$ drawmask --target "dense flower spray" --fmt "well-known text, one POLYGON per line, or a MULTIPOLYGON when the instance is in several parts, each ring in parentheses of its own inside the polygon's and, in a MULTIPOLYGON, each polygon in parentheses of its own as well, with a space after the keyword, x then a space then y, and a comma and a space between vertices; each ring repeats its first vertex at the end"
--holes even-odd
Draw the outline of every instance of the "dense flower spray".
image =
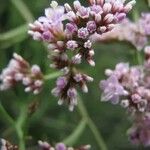
POLYGON ((150 17, 150 13, 142 13, 140 19, 135 22, 128 20, 130 19, 125 19, 115 28, 110 32, 108 32, 104 34, 101 36, 96 36, 95 39, 96 40, 103 42, 106 41, 117 40, 115 39, 122 41, 126 41, 130 42, 133 46, 135 46, 137 50, 142 50, 148 43, 148 38, 150 35, 150 25, 149 21, 150 17))
POLYGON ((16 145, 14 145, 4 139, 0 139, 0 150, 19 150, 18 146, 16 145))
POLYGON ((25 92, 33 92, 34 94, 38 94, 41 90, 43 83, 43 76, 40 67, 37 65, 30 66, 28 62, 25 60, 19 55, 15 53, 14 52, 13 57, 10 61, 8 65, 4 70, 3 68, 1 75, 0 74, 0 79, 2 83, 0 85, 0 90, 6 90, 12 87, 18 82, 22 82, 22 83, 25 87, 25 92))
POLYGON ((140 65, 131 67, 130 68, 128 63, 121 63, 117 64, 115 70, 106 69, 105 73, 108 77, 108 79, 100 82, 100 87, 103 91, 102 96, 102 101, 109 101, 114 104, 120 104, 123 108, 127 109, 127 111, 130 115, 133 121, 133 126, 128 132, 130 138, 133 143, 144 144, 142 145, 149 146, 150 144, 150 92, 150 48, 148 45, 145 49, 145 61, 143 65, 140 65))
POLYGON ((49 55, 48 57, 53 61, 50 66, 59 70, 63 70, 64 74, 57 79, 56 86, 52 91, 53 95, 59 98, 58 104, 60 105, 65 102, 69 104, 69 109, 72 111, 74 107, 77 103, 77 86, 81 87, 82 91, 86 93, 88 92, 87 83, 93 81, 93 78, 83 73, 77 69, 77 65, 82 63, 84 59, 90 66, 96 66, 93 58, 94 54, 94 50, 92 47, 94 41, 92 37, 95 35, 101 35, 110 31, 121 21, 125 18, 127 13, 131 10, 133 5, 135 4, 135 0, 125 3, 125 0, 89 0, 89 6, 86 7, 81 5, 80 1, 74 1, 73 6, 71 6, 67 3, 63 6, 59 6, 56 1, 52 1, 50 8, 45 9, 45 16, 41 17, 32 24, 29 25, 31 29, 27 32, 33 37, 34 40, 39 40, 48 43, 49 55))
POLYGON ((49 143, 45 142, 39 141, 39 144, 40 150, 90 150, 90 147, 92 146, 88 145, 82 146, 78 148, 68 147, 63 143, 59 143, 54 146, 56 147, 51 146, 49 143))
MULTIPOLYGON (((38 148, 35 149, 42 150, 90 150, 91 146, 89 145, 79 146, 81 147, 75 148, 66 146, 64 143, 59 143, 54 146, 54 147, 49 144, 50 143, 43 141, 45 142, 41 141, 38 141, 38 148)), ((16 145, 11 144, 11 143, 4 139, 0 139, 0 150, 19 150, 18 146, 16 145)))

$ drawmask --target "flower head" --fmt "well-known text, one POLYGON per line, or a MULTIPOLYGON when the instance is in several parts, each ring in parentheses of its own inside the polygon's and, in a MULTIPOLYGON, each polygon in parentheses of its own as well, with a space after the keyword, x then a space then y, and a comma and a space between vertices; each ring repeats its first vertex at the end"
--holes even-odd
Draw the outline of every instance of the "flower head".
POLYGON ((15 53, 14 53, 13 57, 15 58, 11 59, 8 65, 4 70, 3 68, 1 75, 0 74, 0 79, 2 83, 1 85, 0 83, 0 90, 6 90, 10 88, 16 84, 18 82, 22 82, 22 83, 26 88, 25 87, 25 92, 30 92, 31 90, 34 94, 38 94, 41 90, 43 83, 43 76, 39 66, 38 65, 34 65, 30 67, 29 63, 25 60, 19 55, 15 53))
POLYGON ((82 146, 78 148, 69 147, 67 146, 63 143, 59 143, 54 146, 56 147, 51 146, 49 143, 40 141, 38 142, 39 144, 39 146, 41 150, 52 150, 50 149, 57 150, 89 150, 91 146, 89 145, 82 146))
MULTIPOLYGON (((87 82, 92 81, 90 77, 82 73, 78 70, 76 66, 82 63, 82 60, 86 60, 88 64, 94 67, 95 65, 94 58, 94 49, 91 48, 94 42, 93 37, 96 34, 100 36, 110 31, 114 28, 116 24, 120 23, 126 16, 126 15, 132 8, 135 3, 135 0, 131 0, 127 3, 124 1, 116 0, 118 1, 110 0, 106 1, 102 0, 90 0, 89 6, 83 6, 79 1, 75 0, 73 3, 73 6, 71 6, 67 3, 60 7, 57 2, 53 1, 52 0, 51 7, 45 10, 45 16, 40 18, 32 24, 30 24, 30 28, 29 33, 35 40, 41 40, 48 43, 48 48, 50 52, 49 58, 51 58, 52 62, 50 66, 56 69, 63 70, 67 68, 67 72, 61 77, 56 81, 56 87, 51 92, 56 96, 60 98, 58 104, 62 104, 64 102, 68 103, 71 111, 77 103, 77 92, 76 87, 81 87, 82 91, 86 93, 88 92, 87 82)), ((122 95, 123 90, 118 82, 116 91, 116 95, 122 95)))

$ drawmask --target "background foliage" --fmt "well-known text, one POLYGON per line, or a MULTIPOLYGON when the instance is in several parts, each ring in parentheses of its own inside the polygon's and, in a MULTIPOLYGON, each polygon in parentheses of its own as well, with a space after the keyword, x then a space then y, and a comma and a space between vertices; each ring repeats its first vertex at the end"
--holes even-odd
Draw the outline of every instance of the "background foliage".
MULTIPOLYGON (((126 43, 116 41, 111 43, 97 43, 95 46, 95 53, 96 67, 92 68, 85 64, 82 67, 84 71, 89 73, 95 79, 93 83, 89 84, 89 93, 81 95, 87 109, 91 118, 94 122, 101 133, 107 145, 109 150, 122 150, 145 149, 141 148, 133 147, 129 142, 126 135, 126 130, 130 127, 130 122, 127 118, 127 115, 123 109, 118 106, 114 106, 109 103, 100 103, 100 91, 98 85, 99 81, 104 78, 104 72, 105 68, 114 68, 115 64, 122 61, 125 62, 129 61, 132 65, 136 63, 134 47, 126 43)), ((51 90, 55 84, 55 80, 51 81, 47 81, 41 94, 37 96, 32 96, 34 95, 24 93, 22 86, 18 85, 15 88, 5 92, 0 92, 0 100, 8 112, 15 118, 19 115, 21 109, 24 104, 28 104, 29 105, 34 102, 38 103, 38 107, 35 113, 27 121, 26 125, 29 129, 28 136, 26 139, 28 145, 36 145, 39 139, 50 141, 52 143, 61 141, 70 134, 74 130, 81 119, 81 117, 77 109, 72 113, 68 111, 67 107, 63 106, 61 107, 57 105, 57 101, 51 94, 51 90)), ((27 34, 27 23, 34 20, 33 16, 36 18, 44 13, 44 8, 48 7, 50 2, 49 0, 24 0, 24 2, 27 6, 27 8, 21 5, 19 0, 0 0, 0 70, 5 67, 12 56, 13 52, 17 52, 32 64, 39 64, 45 74, 46 74, 56 71, 49 68, 49 60, 45 58, 47 54, 46 49, 40 42, 34 41, 27 34)), ((0 136, 13 142, 18 143, 16 133, 10 125, 5 122, 5 117, 0 113, 0 136)), ((90 129, 86 128, 80 138, 76 141, 75 145, 86 144, 92 144, 92 150, 99 150, 98 145, 90 129)), ((138 11, 139 15, 143 11, 149 11, 148 5, 146 0, 137 0, 137 4, 132 13, 130 13, 130 19, 134 15, 134 11, 138 11)), ((65 2, 72 3, 72 0, 59 0, 59 4, 65 2)))

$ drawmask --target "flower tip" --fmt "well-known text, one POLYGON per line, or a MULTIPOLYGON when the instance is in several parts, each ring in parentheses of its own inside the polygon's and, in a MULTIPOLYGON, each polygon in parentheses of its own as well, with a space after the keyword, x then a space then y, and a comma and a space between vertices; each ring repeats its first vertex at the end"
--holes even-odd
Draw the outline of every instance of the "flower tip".
POLYGON ((52 8, 57 8, 58 6, 58 5, 57 1, 52 1, 50 5, 52 8))
POLYGON ((74 105, 70 105, 69 107, 69 111, 72 112, 73 112, 74 108, 74 105))
POLYGON ((91 145, 85 145, 84 148, 88 150, 91 149, 91 145))
POLYGON ((84 93, 88 93, 88 88, 86 84, 83 84, 82 86, 82 90, 84 93))
POLYGON ((131 0, 133 1, 129 2, 131 5, 135 5, 136 4, 136 0, 131 0))
POLYGON ((58 104, 59 106, 63 105, 63 102, 65 102, 61 99, 58 100, 58 104))
POLYGON ((93 67, 95 67, 95 62, 93 60, 89 60, 88 63, 93 67))

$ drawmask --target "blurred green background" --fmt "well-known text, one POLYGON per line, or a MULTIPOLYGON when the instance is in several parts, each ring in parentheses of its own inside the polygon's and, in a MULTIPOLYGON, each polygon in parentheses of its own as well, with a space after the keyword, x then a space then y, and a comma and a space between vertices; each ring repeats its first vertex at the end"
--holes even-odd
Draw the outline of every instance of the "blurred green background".
MULTIPOLYGON (((91 118, 94 122, 101 133, 107 145, 109 150, 132 150, 137 149, 141 150, 145 148, 132 146, 128 140, 126 133, 127 130, 131 125, 127 115, 121 107, 112 105, 109 103, 104 103, 100 102, 100 91, 98 85, 100 80, 104 78, 104 70, 107 68, 114 68, 115 64, 122 61, 125 62, 129 61, 132 65, 136 63, 134 55, 135 51, 133 47, 127 43, 119 42, 118 41, 111 43, 97 43, 95 46, 95 54, 96 67, 93 68, 86 64, 82 66, 83 70, 94 77, 94 82, 89 84, 89 94, 81 94, 82 98, 91 118)), ((55 84, 55 79, 46 83, 43 90, 40 95, 36 96, 24 93, 24 88, 20 85, 6 92, 0 92, 0 100, 8 112, 15 118, 19 115, 20 110, 25 103, 39 102, 39 104, 35 113, 28 120, 28 125, 29 130, 28 135, 26 138, 27 145, 36 146, 38 139, 50 141, 51 143, 55 143, 61 141, 69 135, 74 130, 81 119, 81 117, 76 108, 74 112, 70 113, 65 105, 61 107, 57 105, 57 100, 51 94, 51 90, 55 84)), ((27 35, 27 26, 26 24, 44 14, 44 8, 48 7, 51 1, 47 0, 23 0, 29 10, 24 9, 20 4, 20 0, 0 0, 0 72, 5 67, 12 56, 13 52, 16 52, 21 55, 32 64, 39 64, 45 74, 46 74, 56 71, 49 68, 49 61, 47 58, 47 52, 42 43, 32 40, 32 38, 27 35), (6 32, 11 31, 9 34, 6 32)), ((0 113, 0 136, 13 142, 18 143, 16 133, 10 125, 5 122, 5 118, 0 113)), ((86 128, 80 138, 77 140, 75 145, 86 144, 92 144, 92 150, 99 150, 98 144, 89 128, 86 128)), ((135 10, 139 12, 139 14, 144 11, 149 11, 148 5, 146 0, 137 0, 137 4, 133 11, 129 15, 131 19, 135 10)), ((67 2, 71 4, 73 0, 59 0, 60 4, 67 2)), ((85 1, 81 3, 87 3, 85 1)))

